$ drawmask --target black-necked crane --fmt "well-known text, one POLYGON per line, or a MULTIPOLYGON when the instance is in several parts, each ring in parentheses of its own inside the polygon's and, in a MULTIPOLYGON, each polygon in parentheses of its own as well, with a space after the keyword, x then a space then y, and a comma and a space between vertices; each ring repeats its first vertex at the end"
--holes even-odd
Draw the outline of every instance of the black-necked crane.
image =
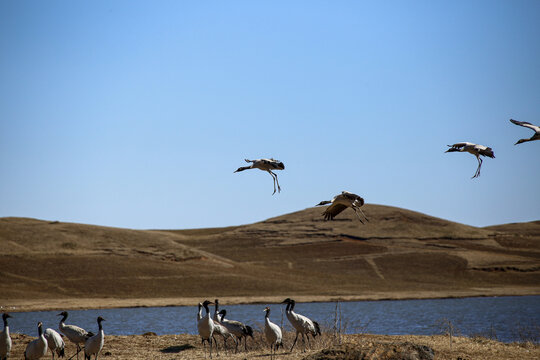
POLYGON ((483 160, 479 156, 486 156, 491 158, 495 158, 493 150, 489 147, 468 142, 459 142, 461 143, 456 143, 452 145, 446 145, 450 148, 445 152, 467 152, 473 155, 477 158, 478 162, 478 166, 476 171, 472 178, 476 178, 480 176, 480 172, 483 160))
POLYGON ((60 332, 64 334, 68 339, 70 341, 76 345, 77 351, 76 355, 78 360, 78 355, 81 350, 80 344, 84 344, 88 338, 89 338, 95 334, 89 332, 82 328, 74 325, 66 325, 65 322, 68 316, 67 310, 62 312, 57 315, 62 317, 61 321, 60 319, 59 328, 60 332))
POLYGON ((46 356, 48 347, 47 341, 44 336, 42 326, 42 322, 38 322, 38 331, 39 337, 28 344, 24 352, 25 360, 36 360, 42 357, 46 356))
POLYGON ((537 126, 527 122, 519 121, 513 119, 509 119, 513 124, 521 126, 532 129, 535 133, 533 134, 531 138, 519 139, 515 144, 515 145, 520 144, 524 142, 532 141, 536 140, 540 140, 540 126, 537 126))
POLYGON ((270 346, 271 354, 271 359, 280 346, 284 347, 283 346, 282 339, 282 332, 279 326, 274 323, 270 321, 269 317, 270 313, 270 308, 266 307, 264 310, 266 314, 265 315, 265 324, 264 333, 267 341, 270 346))
POLYGON ((261 159, 253 160, 245 159, 246 163, 247 162, 252 164, 250 166, 242 167, 238 168, 235 172, 239 172, 250 169, 259 169, 263 171, 267 171, 272 177, 274 182, 274 190, 273 195, 276 191, 276 182, 277 184, 277 189, 280 193, 280 188, 277 175, 271 171, 274 170, 284 170, 285 168, 283 162, 271 158, 269 159, 261 159))
POLYGON ((201 337, 201 341, 203 345, 205 356, 206 358, 206 346, 205 341, 209 343, 210 353, 210 358, 212 358, 212 338, 214 331, 214 324, 213 320, 210 315, 210 311, 208 305, 213 304, 209 300, 205 300, 202 304, 207 314, 199 320, 197 325, 199 334, 201 337))
POLYGON ((8 358, 12 347, 12 340, 10 336, 9 327, 7 319, 11 317, 12 316, 7 313, 3 313, 2 316, 3 324, 4 326, 3 331, 0 332, 0 360, 4 360, 8 358))
MULTIPOLYGON (((253 338, 253 329, 249 326, 239 321, 225 319, 227 312, 224 308, 217 314, 221 315, 220 320, 221 324, 226 327, 229 332, 239 339, 240 344, 243 337, 245 345, 245 349, 247 352, 247 337, 250 336, 253 338)), ((238 351, 238 341, 236 344, 236 351, 238 351)))
POLYGON ((330 204, 325 210, 322 214, 325 220, 333 220, 335 216, 336 216, 347 208, 349 207, 353 209, 358 219, 362 224, 364 223, 358 214, 359 211, 362 214, 366 221, 370 221, 368 219, 360 208, 360 207, 364 205, 364 199, 358 195, 352 193, 347 191, 342 191, 342 193, 336 196, 330 201, 322 201, 315 206, 320 206, 330 204))
MULTIPOLYGON (((226 344, 228 337, 232 338, 235 343, 237 349, 238 341, 234 335, 220 322, 219 311, 219 300, 217 299, 216 298, 214 302, 215 308, 213 316, 214 326, 214 334, 216 334, 222 336, 224 344, 224 348, 226 348, 226 344)), ((217 348, 217 342, 214 337, 214 341, 217 348)))
POLYGON ((44 335, 48 343, 48 347, 51 351, 52 355, 52 359, 54 360, 55 356, 55 352, 59 357, 64 357, 65 351, 65 345, 64 341, 59 333, 54 330, 50 328, 47 328, 44 333, 44 335))
POLYGON ((107 321, 103 317, 99 316, 97 317, 98 329, 98 333, 90 337, 85 341, 85 345, 84 350, 86 360, 90 360, 92 355, 95 355, 95 360, 97 360, 99 352, 102 350, 104 343, 104 331, 102 325, 102 321, 107 321))
POLYGON ((296 336, 292 346, 290 351, 292 351, 296 343, 299 334, 302 334, 302 339, 304 346, 304 352, 305 350, 305 342, 304 335, 308 340, 309 345, 309 335, 312 335, 314 339, 317 335, 321 335, 320 327, 318 323, 312 320, 305 316, 298 314, 294 312, 295 302, 293 299, 288 298, 281 302, 287 304, 286 311, 286 315, 289 321, 293 327, 296 331, 296 336))

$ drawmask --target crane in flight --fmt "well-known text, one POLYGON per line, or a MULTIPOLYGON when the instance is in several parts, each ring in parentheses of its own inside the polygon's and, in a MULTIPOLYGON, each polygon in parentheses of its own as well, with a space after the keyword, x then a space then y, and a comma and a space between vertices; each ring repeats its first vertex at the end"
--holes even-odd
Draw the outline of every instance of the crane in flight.
POLYGON ((478 161, 478 166, 476 171, 472 178, 477 178, 480 174, 481 166, 483 161, 479 156, 486 156, 491 158, 495 158, 493 150, 489 147, 468 142, 459 142, 461 143, 456 143, 452 145, 446 145, 450 148, 445 152, 468 152, 476 157, 478 161))
POLYGON ((535 133, 533 134, 531 138, 519 139, 515 144, 515 145, 520 144, 524 142, 536 140, 540 140, 540 126, 537 126, 527 122, 519 121, 513 119, 509 119, 513 124, 521 126, 532 129, 535 133))
POLYGON ((363 224, 364 223, 358 214, 359 211, 363 216, 365 220, 369 222, 369 220, 360 208, 360 207, 364 205, 364 199, 358 195, 352 193, 347 191, 342 191, 342 193, 336 196, 330 201, 322 201, 315 206, 320 206, 330 204, 325 210, 322 214, 325 220, 332 220, 340 213, 349 207, 353 209, 359 221, 363 224))
POLYGON ((269 159, 259 159, 253 160, 245 159, 246 162, 252 164, 250 166, 240 167, 233 173, 239 172, 250 169, 259 169, 263 171, 267 171, 272 177, 274 182, 274 191, 272 195, 276 193, 276 182, 277 184, 277 191, 280 192, 280 188, 277 175, 271 170, 284 170, 285 168, 283 162, 271 158, 269 159))

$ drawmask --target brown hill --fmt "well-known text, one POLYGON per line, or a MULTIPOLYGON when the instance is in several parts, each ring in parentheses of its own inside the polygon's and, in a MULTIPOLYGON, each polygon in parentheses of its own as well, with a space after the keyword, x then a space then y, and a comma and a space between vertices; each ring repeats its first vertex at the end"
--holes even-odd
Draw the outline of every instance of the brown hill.
POLYGON ((476 228, 393 207, 367 204, 363 209, 371 222, 361 225, 350 209, 339 215, 335 221, 324 221, 321 216, 322 208, 311 208, 250 225, 222 228, 187 230, 132 230, 19 218, 0 218, 0 304, 37 308, 144 305, 162 305, 191 303, 196 299, 216 296, 239 302, 280 300, 285 296, 294 296, 301 300, 321 300, 333 298, 358 299, 407 298, 540 293, 540 222, 476 228))

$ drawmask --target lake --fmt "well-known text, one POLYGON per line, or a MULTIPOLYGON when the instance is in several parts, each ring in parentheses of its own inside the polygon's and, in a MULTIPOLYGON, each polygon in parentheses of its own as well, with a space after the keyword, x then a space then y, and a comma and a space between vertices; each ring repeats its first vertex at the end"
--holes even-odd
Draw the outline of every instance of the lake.
MULTIPOLYGON (((507 296, 503 297, 485 297, 450 299, 370 301, 339 302, 343 332, 348 333, 366 333, 396 335, 408 334, 421 335, 441 334, 443 330, 443 320, 450 320, 455 330, 455 334, 469 336, 479 335, 496 338, 501 341, 508 342, 524 340, 530 337, 538 339, 540 335, 540 296, 507 296)), ((89 331, 97 331, 96 317, 101 315, 107 320, 102 324, 107 335, 134 335, 152 331, 159 335, 184 333, 197 334, 196 318, 197 306, 180 306, 175 307, 121 308, 109 309, 71 310, 66 323, 80 326, 89 331)), ((50 327, 57 330, 60 317, 56 315, 64 309, 54 311, 11 313, 13 318, 9 319, 10 331, 37 336, 37 322, 42 321, 45 328, 50 327)), ((220 303, 220 309, 227 309, 227 318, 241 321, 257 329, 264 327, 264 309, 267 304, 245 305, 229 305, 220 303)), ((319 303, 296 303, 295 311, 319 322, 320 326, 330 329, 334 326, 336 315, 336 302, 321 302, 319 303)), ((278 304, 268 304, 271 309, 270 319, 280 326, 282 320, 285 329, 292 330, 283 312, 286 306, 278 304)))

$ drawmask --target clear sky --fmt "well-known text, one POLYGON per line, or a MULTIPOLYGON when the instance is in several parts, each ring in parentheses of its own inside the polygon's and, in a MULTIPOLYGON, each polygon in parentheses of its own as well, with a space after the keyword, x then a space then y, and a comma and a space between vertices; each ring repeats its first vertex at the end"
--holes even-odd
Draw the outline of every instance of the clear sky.
POLYGON ((509 123, 510 118, 540 124, 540 1, 464 1, 38 1, 4 0, 0 2, 0 216, 17 216, 141 229, 216 227, 250 223, 310 207, 345 190, 362 195, 367 202, 401 207, 458 222, 478 226, 540 219, 540 141, 513 146, 518 139, 532 136, 532 131, 509 123), (246 159, 273 157, 285 162, 286 170, 278 172, 282 192, 273 196, 271 175, 257 170, 233 173, 246 159), (496 159, 485 158, 480 178, 471 180, 478 161, 468 153, 444 153, 447 144, 468 141, 493 147, 496 159))

